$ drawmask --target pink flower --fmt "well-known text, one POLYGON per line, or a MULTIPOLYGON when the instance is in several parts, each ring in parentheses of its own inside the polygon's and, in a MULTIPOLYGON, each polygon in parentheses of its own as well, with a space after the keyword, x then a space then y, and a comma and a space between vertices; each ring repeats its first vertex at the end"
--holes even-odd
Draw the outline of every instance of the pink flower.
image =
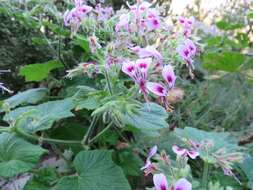
POLYGON ((116 25, 115 27, 115 31, 118 32, 123 29, 128 32, 129 32, 129 21, 130 17, 129 14, 122 14, 119 19, 119 21, 116 25))
POLYGON ((170 65, 165 65, 162 71, 162 75, 164 79, 167 83, 167 86, 166 86, 162 84, 152 82, 148 82, 147 85, 148 90, 157 95, 161 97, 166 97, 170 88, 174 87, 175 82, 176 78, 176 76, 174 72, 173 67, 170 65))
POLYGON ((195 57, 197 49, 194 43, 189 39, 188 39, 186 40, 185 40, 183 44, 180 44, 176 50, 181 57, 185 60, 188 65, 192 65, 193 60, 192 59, 194 55, 195 57))
POLYGON ((191 32, 194 21, 194 17, 187 18, 180 16, 178 19, 179 23, 183 26, 183 32, 184 36, 188 38, 191 32))
POLYGON ((159 60, 163 59, 162 58, 162 56, 159 51, 158 52, 154 46, 147 46, 144 48, 140 48, 138 52, 138 56, 141 58, 153 57, 159 60))
POLYGON ((130 9, 131 13, 132 12, 137 16, 142 13, 146 11, 152 4, 149 3, 145 1, 140 4, 136 4, 131 6, 132 5, 128 5, 130 9))
POLYGON ((65 26, 71 26, 72 35, 73 34, 75 34, 79 28, 81 24, 81 22, 88 12, 89 13, 92 9, 92 7, 85 5, 82 4, 82 0, 75 0, 75 7, 71 10, 69 11, 68 9, 64 14, 64 22, 65 26))
POLYGON ((195 158, 200 155, 199 154, 198 152, 194 150, 190 150, 183 148, 180 147, 176 145, 173 145, 172 148, 173 152, 177 154, 179 156, 186 157, 188 156, 192 159, 197 159, 195 158))
POLYGON ((160 173, 161 174, 155 174, 153 177, 153 182, 155 186, 155 189, 158 190, 169 190, 169 189, 166 177, 164 174, 160 173))
POLYGON ((192 185, 189 181, 184 178, 182 178, 178 180, 174 185, 171 190, 192 190, 192 185))
POLYGON ((98 15, 97 17, 99 21, 105 21, 110 18, 113 14, 113 12, 114 12, 112 7, 105 7, 103 8, 100 3, 98 4, 97 4, 95 8, 96 12, 98 15))
POLYGON ((152 164, 150 160, 157 152, 157 146, 155 146, 157 145, 153 146, 150 150, 144 166, 140 169, 142 170, 145 170, 152 167, 152 164))
POLYGON ((148 75, 148 70, 151 63, 151 59, 145 58, 147 59, 139 59, 135 61, 137 62, 130 61, 124 62, 122 66, 122 71, 133 79, 137 85, 139 85, 140 90, 144 95, 144 97, 147 101, 146 97, 147 93, 146 86, 148 75))
POLYGON ((146 21, 148 29, 151 30, 159 29, 161 27, 160 20, 158 12, 154 9, 148 9, 148 11, 146 21))

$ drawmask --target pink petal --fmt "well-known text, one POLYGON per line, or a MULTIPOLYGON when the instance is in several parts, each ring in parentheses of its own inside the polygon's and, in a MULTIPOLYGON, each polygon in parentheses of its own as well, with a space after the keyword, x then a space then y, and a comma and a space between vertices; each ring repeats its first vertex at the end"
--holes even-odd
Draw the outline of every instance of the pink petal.
POLYGON ((141 3, 141 5, 139 7, 140 11, 142 12, 149 8, 152 4, 149 3, 144 1, 145 2, 141 3))
POLYGON ((142 73, 146 73, 147 74, 149 67, 151 63, 151 59, 147 58, 145 59, 140 59, 136 60, 137 69, 138 67, 142 73))
POLYGON ((158 149, 157 145, 153 146, 150 150, 147 158, 147 160, 149 160, 157 153, 157 149, 158 149))
POLYGON ((154 46, 147 46, 147 47, 140 49, 138 53, 139 57, 141 58, 154 57, 158 59, 162 59, 162 55, 156 50, 154 46))
POLYGON ((167 89, 162 85, 158 83, 148 82, 147 85, 147 89, 153 93, 161 97, 163 97, 167 95, 167 89))
POLYGON ((164 67, 162 71, 162 75, 163 77, 167 82, 170 88, 174 86, 176 78, 176 75, 175 75, 173 67, 171 65, 168 65, 164 66, 164 67))
POLYGON ((179 16, 178 19, 178 20, 181 24, 185 24, 186 20, 183 16, 179 16))
POLYGON ((187 152, 187 150, 176 145, 173 145, 172 148, 173 152, 177 154, 179 156, 184 156, 187 152))
POLYGON ((180 179, 175 183, 174 188, 173 190, 192 190, 192 185, 187 179, 183 178, 180 179))
POLYGON ((141 170, 145 170, 153 166, 152 165, 152 164, 150 160, 146 160, 146 161, 145 165, 141 168, 141 170))
POLYGON ((190 151, 187 151, 188 156, 193 159, 197 159, 195 158, 200 155, 199 154, 198 152, 193 150, 188 150, 190 151))
POLYGON ((128 62, 124 62, 122 66, 122 70, 123 72, 131 77, 134 75, 136 68, 135 67, 135 63, 131 61, 126 61, 128 62))
POLYGON ((82 14, 86 14, 90 12, 93 8, 89 6, 83 5, 79 7, 78 6, 78 11, 82 14))
POLYGON ((153 176, 153 180, 155 187, 156 190, 169 190, 167 180, 165 175, 161 173, 162 174, 156 174, 153 176))

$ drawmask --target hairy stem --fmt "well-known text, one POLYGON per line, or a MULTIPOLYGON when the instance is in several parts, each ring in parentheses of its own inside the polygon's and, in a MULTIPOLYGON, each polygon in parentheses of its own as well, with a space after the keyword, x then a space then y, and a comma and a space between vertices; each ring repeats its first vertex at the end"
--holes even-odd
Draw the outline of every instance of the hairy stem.
POLYGON ((88 129, 85 135, 84 136, 83 140, 82 141, 82 145, 86 145, 88 142, 89 137, 91 134, 96 124, 97 120, 98 120, 96 116, 94 116, 88 129))
POLYGON ((102 135, 109 129, 110 129, 113 123, 111 121, 107 126, 94 137, 90 140, 89 139, 89 143, 91 143, 98 139, 101 135, 102 135))
POLYGON ((208 162, 204 162, 204 167, 202 179, 202 187, 205 189, 207 189, 208 181, 209 165, 208 162))
POLYGON ((113 93, 112 89, 111 84, 107 70, 105 68, 105 76, 107 84, 108 89, 110 93, 110 95, 113 95, 113 93))

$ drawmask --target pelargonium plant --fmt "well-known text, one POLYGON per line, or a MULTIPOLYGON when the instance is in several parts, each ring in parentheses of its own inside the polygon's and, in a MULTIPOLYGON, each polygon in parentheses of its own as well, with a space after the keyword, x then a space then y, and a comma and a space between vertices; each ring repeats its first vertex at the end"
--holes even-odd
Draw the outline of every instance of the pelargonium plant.
MULTIPOLYGON (((104 73, 107 79, 107 84, 108 88, 113 88, 110 81, 115 72, 119 75, 121 71, 129 77, 134 83, 138 87, 138 91, 142 94, 145 102, 151 102, 154 96, 160 104, 166 108, 166 110, 171 110, 171 103, 167 100, 171 93, 176 87, 177 74, 180 74, 180 69, 182 64, 189 68, 189 74, 193 77, 192 71, 194 68, 194 57, 197 55, 198 49, 191 37, 191 32, 193 28, 194 21, 193 17, 189 18, 179 17, 176 24, 181 29, 171 28, 166 22, 166 18, 159 16, 159 7, 155 7, 150 3, 146 1, 138 1, 133 5, 128 4, 128 9, 122 9, 116 12, 116 15, 112 15, 112 9, 108 7, 104 7, 100 4, 93 8, 86 5, 81 1, 75 1, 74 7, 71 11, 67 10, 64 16, 65 25, 71 27, 72 35, 76 35, 82 23, 86 25, 85 29, 88 35, 87 37, 91 52, 94 56, 93 62, 99 68, 97 72, 104 73), (114 28, 111 29, 112 34, 110 34, 111 41, 107 42, 101 41, 93 28, 105 27, 105 23, 115 23, 114 28)), ((72 76, 74 71, 82 68, 79 67, 69 72, 68 76, 72 76)))

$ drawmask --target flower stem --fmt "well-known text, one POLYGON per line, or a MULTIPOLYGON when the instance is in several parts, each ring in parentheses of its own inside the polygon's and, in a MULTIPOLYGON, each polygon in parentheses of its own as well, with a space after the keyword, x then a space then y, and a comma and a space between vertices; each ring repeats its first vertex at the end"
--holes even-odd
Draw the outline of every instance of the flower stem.
POLYGON ((113 92, 112 89, 111 84, 107 70, 105 68, 105 76, 108 88, 111 96, 112 94, 113 96, 113 92))
POLYGON ((90 140, 89 139, 89 143, 92 143, 93 142, 106 132, 109 128, 110 129, 113 123, 112 122, 110 123, 101 131, 94 137, 90 140))
POLYGON ((0 127, 0 133, 5 132, 10 132, 10 128, 8 127, 0 127))
POLYGON ((80 144, 81 146, 81 141, 69 140, 54 139, 50 138, 46 138, 33 135, 28 133, 23 130, 18 128, 14 128, 14 132, 17 133, 17 134, 27 138, 31 140, 38 141, 42 141, 43 143, 43 141, 51 143, 64 144, 80 144))
POLYGON ((97 121, 97 117, 95 116, 94 116, 88 129, 85 135, 84 136, 82 142, 80 143, 84 146, 87 144, 89 137, 90 136, 92 132, 94 127, 95 127, 97 121))
POLYGON ((207 189, 208 181, 209 165, 208 162, 204 162, 204 167, 202 179, 202 187, 205 189, 207 189))

